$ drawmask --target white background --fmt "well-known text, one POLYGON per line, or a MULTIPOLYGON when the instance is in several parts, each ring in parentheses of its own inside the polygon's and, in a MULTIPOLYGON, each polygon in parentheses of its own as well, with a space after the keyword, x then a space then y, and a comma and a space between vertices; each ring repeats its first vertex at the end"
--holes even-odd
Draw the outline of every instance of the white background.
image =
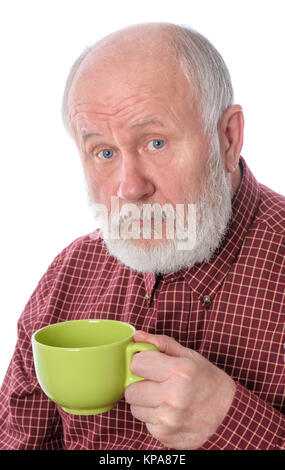
POLYGON ((210 39, 223 56, 231 73, 235 94, 235 101, 243 106, 246 122, 244 147, 242 153, 258 180, 280 193, 285 193, 284 182, 285 159, 284 142, 285 75, 284 56, 285 35, 284 24, 284 0, 186 0, 145 0, 141 1, 129 0, 11 0, 1 2, 0 13, 0 100, 1 166, 0 170, 1 208, 1 261, 0 265, 1 309, 0 350, 0 384, 3 379, 15 346, 17 321, 38 281, 56 255, 74 239, 95 229, 86 200, 83 177, 76 148, 62 126, 60 111, 62 94, 66 77, 72 63, 85 47, 110 32, 130 24, 151 21, 168 21, 192 26, 210 39))

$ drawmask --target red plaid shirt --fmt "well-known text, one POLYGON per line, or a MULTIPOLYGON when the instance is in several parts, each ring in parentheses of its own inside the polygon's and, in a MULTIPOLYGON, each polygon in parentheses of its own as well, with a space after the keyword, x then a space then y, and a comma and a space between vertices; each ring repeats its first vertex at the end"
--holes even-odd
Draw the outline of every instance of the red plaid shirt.
POLYGON ((227 237, 216 256, 210 263, 203 263, 187 270, 165 275, 157 280, 153 274, 140 275, 121 264, 107 252, 101 240, 88 235, 76 240, 57 256, 39 283, 18 322, 18 341, 1 390, 0 427, 0 449, 109 449, 167 449, 147 432, 146 426, 131 415, 129 406, 123 398, 110 412, 94 416, 77 416, 68 414, 46 397, 39 387, 34 370, 31 343, 32 332, 48 324, 68 320, 90 318, 108 318, 129 322, 137 328, 154 333, 172 336, 181 344, 197 351, 234 378, 237 384, 235 397, 222 423, 201 449, 284 449, 284 352, 285 276, 284 272, 285 248, 285 198, 257 183, 242 158, 243 174, 241 185, 233 201, 233 218, 227 237))

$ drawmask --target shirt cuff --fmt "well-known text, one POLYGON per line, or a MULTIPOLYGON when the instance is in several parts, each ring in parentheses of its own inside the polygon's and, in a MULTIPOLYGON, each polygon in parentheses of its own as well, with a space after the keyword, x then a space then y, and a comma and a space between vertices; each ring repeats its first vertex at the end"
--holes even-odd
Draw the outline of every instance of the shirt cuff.
POLYGON ((284 441, 285 417, 269 404, 262 400, 252 392, 237 382, 236 392, 231 406, 223 421, 216 431, 198 450, 270 450, 285 449, 284 441))

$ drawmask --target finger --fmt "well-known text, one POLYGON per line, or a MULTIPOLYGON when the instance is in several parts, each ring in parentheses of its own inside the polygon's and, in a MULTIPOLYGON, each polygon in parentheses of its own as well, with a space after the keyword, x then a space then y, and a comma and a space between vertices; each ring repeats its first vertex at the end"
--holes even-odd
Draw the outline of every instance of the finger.
POLYGON ((172 372, 175 367, 176 362, 177 358, 170 357, 160 352, 156 351, 144 351, 137 353, 133 356, 130 367, 132 373, 149 380, 157 382, 162 382, 166 380, 170 377, 172 372))
POLYGON ((146 427, 150 434, 167 447, 171 449, 171 448, 176 449, 184 449, 184 446, 180 447, 177 446, 175 442, 175 435, 172 430, 167 429, 164 425, 156 424, 154 424, 146 422, 146 427))
POLYGON ((192 350, 181 345, 173 338, 169 337, 165 335, 154 335, 140 330, 135 332, 134 336, 134 340, 137 341, 145 342, 153 344, 163 353, 167 354, 168 356, 181 357, 189 357, 192 350))
POLYGON ((131 405, 130 409, 133 416, 140 421, 149 424, 156 425, 160 424, 156 417, 156 408, 148 408, 137 406, 131 405))
POLYGON ((130 409, 133 416, 137 419, 143 422, 147 425, 148 430, 154 435, 159 436, 159 441, 161 438, 168 439, 172 435, 176 435, 182 431, 184 426, 183 417, 178 418, 174 415, 173 410, 169 410, 168 407, 163 406, 154 408, 148 408, 136 406, 131 405, 130 409))
POLYGON ((156 407, 160 405, 162 401, 162 397, 165 392, 165 388, 163 384, 161 384, 151 381, 142 381, 133 384, 127 387, 125 391, 125 400, 131 405, 139 406, 144 407, 156 407))

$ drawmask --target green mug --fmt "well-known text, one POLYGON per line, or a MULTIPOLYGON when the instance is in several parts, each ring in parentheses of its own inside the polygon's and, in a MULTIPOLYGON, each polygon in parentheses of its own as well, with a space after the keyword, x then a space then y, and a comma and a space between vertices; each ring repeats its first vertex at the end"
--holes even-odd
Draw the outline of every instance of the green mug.
POLYGON ((113 320, 88 319, 84 320, 74 320, 52 324, 37 331, 32 336, 32 345, 36 375, 41 388, 48 397, 63 408, 68 413, 79 415, 92 415, 107 412, 124 396, 125 387, 133 383, 144 379, 131 373, 130 364, 134 354, 141 351, 152 350, 159 351, 154 345, 147 343, 133 342, 133 336, 136 329, 130 324, 113 320))

